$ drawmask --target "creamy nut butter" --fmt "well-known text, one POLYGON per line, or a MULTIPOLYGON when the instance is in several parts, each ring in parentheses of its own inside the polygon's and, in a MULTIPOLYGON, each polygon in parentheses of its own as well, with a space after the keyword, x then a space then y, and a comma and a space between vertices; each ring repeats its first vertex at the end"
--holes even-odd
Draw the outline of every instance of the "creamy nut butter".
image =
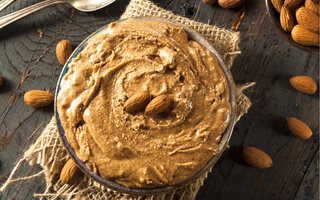
POLYGON ((70 63, 68 72, 63 78, 58 98, 58 112, 68 141, 75 151, 80 160, 87 164, 89 169, 100 175, 104 178, 132 188, 148 188, 176 184, 190 178, 206 164, 217 152, 219 143, 222 135, 230 121, 231 107, 229 100, 229 90, 227 80, 215 56, 209 51, 196 42, 189 40, 186 33, 182 27, 161 21, 129 19, 119 23, 111 23, 108 28, 102 31, 90 39, 83 50, 70 63), (152 98, 165 94, 172 100, 168 109, 161 113, 150 116, 145 114, 143 110, 132 113, 126 112, 123 107, 126 100, 139 91, 149 92, 152 98))

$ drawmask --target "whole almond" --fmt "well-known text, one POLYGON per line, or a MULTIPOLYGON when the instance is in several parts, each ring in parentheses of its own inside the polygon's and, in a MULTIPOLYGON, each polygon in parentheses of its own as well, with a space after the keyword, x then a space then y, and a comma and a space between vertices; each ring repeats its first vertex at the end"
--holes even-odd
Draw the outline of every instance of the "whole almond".
POLYGON ((284 6, 288 7, 286 8, 291 8, 297 6, 301 3, 302 3, 303 0, 285 0, 284 2, 284 6))
POLYGON ((271 0, 272 3, 275 9, 280 13, 284 0, 271 0))
POLYGON ((244 160, 246 163, 254 167, 261 168, 269 168, 273 166, 273 162, 269 155, 266 154, 266 153, 259 149, 255 147, 245 147, 242 152, 244 160))
POLYGON ((145 109, 145 114, 150 115, 154 115, 159 113, 162 112, 168 108, 171 103, 171 99, 166 95, 161 95, 155 98, 149 103, 145 109))
POLYGON ((24 101, 28 106, 35 107, 44 107, 49 105, 53 102, 54 98, 54 95, 48 91, 40 90, 32 90, 27 92, 26 92, 24 96, 24 101))
POLYGON ((313 94, 315 93, 317 89, 317 85, 315 81, 310 77, 306 76, 295 76, 289 80, 291 85, 297 90, 304 93, 309 94, 313 94))
POLYGON ((69 159, 65 164, 60 173, 60 179, 63 183, 68 184, 72 184, 76 183, 81 179, 82 175, 83 175, 81 171, 76 164, 72 159, 69 159))
POLYGON ((217 1, 218 0, 203 0, 203 2, 210 5, 214 5, 217 1))
POLYGON ((319 34, 312 32, 304 28, 300 25, 295 25, 291 32, 292 39, 296 42, 302 45, 309 46, 315 46, 319 47, 319 34))
POLYGON ((311 0, 305 0, 305 7, 310 10, 319 15, 320 15, 320 9, 319 4, 318 4, 311 0))
POLYGON ((308 139, 312 136, 312 132, 310 128, 302 121, 296 118, 292 117, 289 117, 286 119, 288 127, 292 134, 302 139, 308 139))
POLYGON ((234 8, 239 6, 245 2, 247 0, 218 0, 218 3, 221 7, 226 8, 234 8))
POLYGON ((150 102, 151 98, 150 94, 146 92, 138 92, 132 96, 125 102, 124 106, 124 110, 130 113, 140 110, 143 110, 149 102, 150 102))
POLYGON ((280 13, 280 23, 282 28, 287 32, 291 32, 291 31, 293 28, 295 24, 295 22, 293 14, 291 12, 287 7, 283 6, 282 7, 280 13))
POLYGON ((319 33, 319 15, 304 7, 302 7, 298 9, 296 13, 296 18, 299 25, 300 25, 306 29, 312 32, 319 33))
POLYGON ((56 55, 58 60, 60 64, 64 65, 72 53, 72 46, 69 40, 62 40, 57 44, 56 49, 56 55))

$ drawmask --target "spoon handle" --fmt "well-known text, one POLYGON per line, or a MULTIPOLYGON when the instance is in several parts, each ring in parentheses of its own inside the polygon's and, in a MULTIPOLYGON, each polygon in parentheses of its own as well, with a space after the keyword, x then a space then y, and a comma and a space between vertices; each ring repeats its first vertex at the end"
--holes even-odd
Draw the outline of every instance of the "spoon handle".
POLYGON ((31 6, 27 7, 15 12, 9 14, 2 17, 0 17, 0 29, 9 24, 22 18, 39 10, 55 4, 66 3, 64 0, 45 0, 47 1, 40 2, 31 6))

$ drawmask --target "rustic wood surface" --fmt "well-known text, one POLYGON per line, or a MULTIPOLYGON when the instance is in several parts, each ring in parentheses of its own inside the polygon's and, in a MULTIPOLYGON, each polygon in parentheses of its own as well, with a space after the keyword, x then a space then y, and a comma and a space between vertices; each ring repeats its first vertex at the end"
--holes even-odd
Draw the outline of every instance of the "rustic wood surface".
MULTIPOLYGON (((197 199, 245 200, 249 199, 266 200, 311 200, 319 198, 319 176, 318 172, 319 152, 319 93, 311 96, 297 92, 289 84, 288 79, 295 75, 309 75, 319 82, 319 56, 307 53, 292 46, 279 35, 273 27, 267 15, 264 1, 249 0, 245 8, 245 14, 238 29, 241 33, 241 46, 242 54, 235 60, 232 70, 236 82, 242 84, 248 82, 257 82, 256 86, 250 89, 246 93, 252 100, 253 105, 249 112, 236 126, 230 144, 230 148, 217 163, 198 194, 197 199), (272 168, 263 170, 250 167, 243 162, 241 151, 244 146, 255 146, 262 149, 273 158, 274 164, 272 168), (310 126, 314 134, 309 140, 304 141, 291 135, 285 123, 286 116, 294 116, 300 118, 310 126)), ((64 5, 54 6, 29 16, 0 30, 0 71, 4 78, 4 84, 0 89, 0 186, 4 183, 16 161, 22 156, 25 149, 39 136, 40 132, 53 115, 53 106, 43 109, 34 109, 24 105, 23 96, 26 91, 33 89, 48 89, 53 92, 62 66, 58 62, 55 56, 55 44, 62 39, 69 39, 75 48, 87 36, 100 27, 114 20, 118 19, 129 0, 119 0, 105 9, 90 13, 75 12, 70 6, 64 5)), ((156 0, 155 3, 177 14, 199 21, 230 29, 237 18, 238 9, 229 10, 203 4, 201 0, 172 0, 166 1, 156 0)), ((43 176, 31 180, 14 184, 0 195, 2 200, 13 199, 19 200, 34 199, 33 193, 43 191, 45 184, 43 176)), ((40 0, 18 0, 0 13, 0 17, 40 1, 40 0)), ((34 174, 40 170, 38 166, 31 167, 26 163, 16 175, 34 174)))

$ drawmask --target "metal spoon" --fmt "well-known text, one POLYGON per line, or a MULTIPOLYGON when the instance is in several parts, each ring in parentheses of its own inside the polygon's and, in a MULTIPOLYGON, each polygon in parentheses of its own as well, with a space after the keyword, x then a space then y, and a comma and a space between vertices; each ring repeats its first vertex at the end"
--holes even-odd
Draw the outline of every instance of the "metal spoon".
POLYGON ((0 17, 0 28, 2 28, 7 25, 24 17, 39 10, 55 4, 58 4, 67 3, 74 7, 76 9, 85 12, 89 12, 97 10, 106 6, 114 2, 116 0, 45 0, 47 1, 40 2, 36 4, 20 10, 7 15, 2 17, 0 17))
POLYGON ((2 0, 0 3, 0 11, 2 11, 3 10, 13 2, 16 0, 2 0))

